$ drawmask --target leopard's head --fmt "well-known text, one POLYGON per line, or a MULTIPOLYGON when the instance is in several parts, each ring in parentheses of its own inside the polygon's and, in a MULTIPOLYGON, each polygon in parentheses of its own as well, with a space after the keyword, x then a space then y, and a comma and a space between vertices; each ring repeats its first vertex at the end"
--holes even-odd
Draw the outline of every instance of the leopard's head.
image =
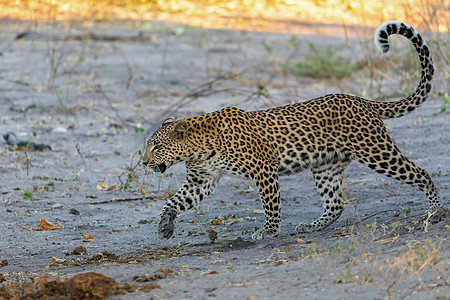
POLYGON ((174 121, 170 119, 163 122, 160 128, 151 136, 147 142, 146 149, 143 158, 143 164, 157 172, 164 173, 169 167, 178 162, 185 160, 188 154, 186 148, 185 141, 187 134, 187 130, 188 126, 185 120, 174 121))

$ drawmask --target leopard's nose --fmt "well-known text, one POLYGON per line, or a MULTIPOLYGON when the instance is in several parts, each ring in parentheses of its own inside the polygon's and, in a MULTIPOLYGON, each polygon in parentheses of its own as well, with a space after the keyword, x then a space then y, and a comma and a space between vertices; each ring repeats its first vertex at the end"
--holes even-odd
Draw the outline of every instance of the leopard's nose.
POLYGON ((149 163, 144 161, 142 162, 144 166, 147 166, 148 164, 149 163))

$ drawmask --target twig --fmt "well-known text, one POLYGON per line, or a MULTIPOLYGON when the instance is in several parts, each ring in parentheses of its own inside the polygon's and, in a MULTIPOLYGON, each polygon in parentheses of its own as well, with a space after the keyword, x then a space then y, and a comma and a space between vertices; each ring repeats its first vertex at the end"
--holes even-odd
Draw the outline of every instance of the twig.
POLYGON ((384 213, 398 211, 394 209, 390 209, 390 210, 379 211, 379 212, 373 214, 361 219, 360 222, 361 220, 361 222, 373 217, 379 214, 384 213))
MULTIPOLYGON (((62 106, 64 113, 65 114, 71 113, 72 115, 74 114, 70 111, 69 110, 62 99, 59 93, 57 88, 54 88, 54 91, 61 106, 62 106)), ((69 89, 68 91, 67 89, 66 94, 66 100, 68 97, 69 89)))
POLYGON ((77 150, 77 152, 80 156, 82 160, 84 165, 87 172, 89 172, 89 170, 86 163, 84 158, 80 150, 79 144, 77 142, 75 146, 77 150))
MULTIPOLYGON (((130 165, 130 167, 128 168, 118 176, 118 178, 122 187, 125 185, 121 179, 121 177, 125 174, 132 172, 134 173, 135 169, 140 165, 142 158, 142 157, 140 154, 138 162, 133 166, 133 162, 134 158, 139 151, 135 151, 137 152, 134 152, 131 158, 130 165)), ((127 179, 126 184, 129 184, 130 180, 130 176, 127 176, 127 179)))
POLYGON ((51 146, 46 144, 37 144, 30 140, 19 140, 17 139, 17 135, 13 132, 8 132, 2 135, 5 141, 8 145, 12 145, 22 147, 29 149, 40 150, 40 151, 46 149, 52 150, 51 146))
POLYGON ((144 196, 146 197, 128 198, 122 198, 112 199, 96 202, 81 203, 84 205, 90 205, 103 204, 119 202, 126 202, 144 200, 161 200, 165 198, 162 196, 144 196))
POLYGON ((27 176, 29 176, 29 166, 31 166, 31 163, 28 157, 27 152, 27 147, 25 147, 24 152, 26 160, 25 163, 27 171, 27 176))
POLYGON ((103 96, 107 102, 109 106, 115 113, 120 122, 124 125, 128 125, 121 117, 117 110, 113 107, 111 102, 109 98, 103 91, 100 84, 98 84, 97 87, 98 92, 100 92, 103 96))
POLYGON ((2 76, 0 76, 0 80, 1 80, 12 83, 21 85, 26 86, 30 86, 30 84, 24 81, 20 80, 14 80, 6 78, 2 76))
POLYGON ((258 82, 257 86, 257 90, 249 94, 243 102, 248 102, 254 99, 258 100, 263 97, 264 98, 270 101, 266 101, 266 105, 268 108, 271 104, 273 106, 277 106, 277 104, 273 101, 273 97, 269 94, 267 87, 269 85, 270 85, 276 76, 276 73, 271 73, 270 77, 269 78, 266 82, 262 83, 258 82))
POLYGON ((402 277, 401 277, 397 279, 392 282, 391 282, 386 290, 387 295, 389 300, 391 300, 392 299, 391 294, 391 290, 393 286, 403 279, 402 277))
MULTIPOLYGON (((343 179, 342 175, 338 175, 337 178, 338 184, 343 196, 344 200, 344 201, 342 204, 342 205, 352 202, 352 200, 357 200, 353 198, 352 197, 348 189, 343 180, 343 179), (344 188, 343 190, 342 185, 345 189, 345 194, 344 192, 344 188), (348 198, 347 196, 348 194, 348 198)), ((362 225, 362 221, 357 210, 358 201, 356 201, 356 204, 352 206, 359 221, 360 225, 362 225)))
POLYGON ((126 83, 126 89, 129 89, 131 82, 134 76, 133 75, 133 69, 132 69, 130 64, 129 62, 123 53, 122 52, 122 57, 126 63, 129 75, 129 76, 126 83))
POLYGON ((64 58, 70 50, 66 52, 66 43, 60 44, 58 47, 58 41, 48 39, 48 34, 46 35, 47 55, 49 62, 49 66, 50 68, 47 83, 47 88, 52 88, 59 68, 62 64, 64 58))
MULTIPOLYGON (((378 211, 380 212, 375 213, 364 218, 360 219, 356 222, 355 222, 351 225, 354 225, 358 223, 360 223, 377 215, 382 213, 393 212, 398 211, 394 209, 389 209, 391 210, 378 211)), ((387 225, 396 222, 406 219, 413 218, 418 216, 425 215, 425 214, 421 213, 423 214, 418 214, 404 217, 386 222, 386 223, 383 224, 387 225)))
MULTIPOLYGON (((184 105, 188 104, 197 99, 201 97, 205 97, 213 95, 218 93, 234 91, 240 91, 238 90, 229 88, 217 90, 213 90, 213 86, 220 81, 225 80, 229 80, 234 78, 238 76, 238 74, 229 73, 225 75, 219 75, 215 78, 199 85, 195 87, 189 91, 179 100, 162 113, 160 117, 150 125, 154 128, 161 123, 161 121, 171 115, 184 105)), ((249 92, 241 90, 241 92, 249 92)))
POLYGON ((168 49, 169 38, 167 36, 165 43, 161 65, 161 77, 164 78, 165 63, 168 49))
POLYGON ((157 39, 157 35, 145 35, 140 31, 138 35, 130 36, 108 35, 104 35, 92 33, 86 33, 74 35, 48 35, 43 36, 38 33, 32 32, 23 32, 16 35, 16 40, 24 39, 27 40, 39 40, 44 39, 55 42, 60 41, 81 41, 90 40, 110 42, 119 41, 128 41, 151 42, 155 42, 157 39))
POLYGON ((407 219, 409 219, 420 216, 424 216, 426 214, 422 213, 420 214, 412 215, 408 216, 393 220, 389 221, 383 224, 385 224, 386 225, 397 222, 407 219))

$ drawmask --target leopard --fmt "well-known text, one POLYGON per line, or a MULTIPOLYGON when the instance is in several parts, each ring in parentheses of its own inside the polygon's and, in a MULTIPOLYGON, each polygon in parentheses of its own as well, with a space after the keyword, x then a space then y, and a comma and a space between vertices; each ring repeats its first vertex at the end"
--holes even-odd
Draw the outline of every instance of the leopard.
POLYGON ((161 212, 158 233, 160 239, 168 239, 173 236, 175 228, 174 222, 177 215, 193 208, 213 192, 222 176, 235 176, 253 181, 259 193, 264 212, 265 226, 251 234, 254 241, 279 235, 281 216, 279 177, 298 173, 306 169, 311 169, 317 190, 323 201, 323 214, 311 223, 299 223, 295 229, 298 234, 322 230, 335 222, 343 214, 345 200, 340 189, 340 181, 345 170, 352 160, 361 163, 378 173, 415 187, 422 191, 428 199, 430 211, 442 207, 436 188, 429 174, 403 155, 388 133, 383 120, 401 117, 415 110, 427 99, 432 90, 434 66, 429 48, 419 33, 410 25, 397 21, 387 21, 375 31, 374 39, 376 47, 384 53, 390 48, 388 37, 392 35, 401 35, 412 43, 420 61, 421 75, 419 84, 411 94, 399 100, 387 101, 370 100, 347 94, 330 94, 309 100, 263 110, 247 111, 234 107, 227 107, 217 111, 177 120, 167 119, 148 139, 141 163, 157 173, 163 173, 174 164, 185 161, 186 178, 180 189, 166 201, 161 212))

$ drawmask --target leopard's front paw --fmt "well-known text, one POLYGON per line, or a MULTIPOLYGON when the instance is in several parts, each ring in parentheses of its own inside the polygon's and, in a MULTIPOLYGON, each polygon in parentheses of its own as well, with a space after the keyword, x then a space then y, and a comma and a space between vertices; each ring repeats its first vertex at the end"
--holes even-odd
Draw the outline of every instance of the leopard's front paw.
POLYGON ((252 233, 252 239, 253 241, 265 239, 263 238, 269 238, 278 236, 279 232, 279 231, 268 230, 264 229, 259 229, 261 230, 257 230, 253 235, 252 233))
POLYGON ((307 233, 312 232, 316 230, 311 224, 304 223, 300 223, 295 229, 297 233, 307 233))
POLYGON ((174 225, 174 220, 176 216, 176 213, 172 211, 166 211, 161 214, 161 219, 158 228, 159 239, 169 239, 173 234, 175 226, 174 225))

